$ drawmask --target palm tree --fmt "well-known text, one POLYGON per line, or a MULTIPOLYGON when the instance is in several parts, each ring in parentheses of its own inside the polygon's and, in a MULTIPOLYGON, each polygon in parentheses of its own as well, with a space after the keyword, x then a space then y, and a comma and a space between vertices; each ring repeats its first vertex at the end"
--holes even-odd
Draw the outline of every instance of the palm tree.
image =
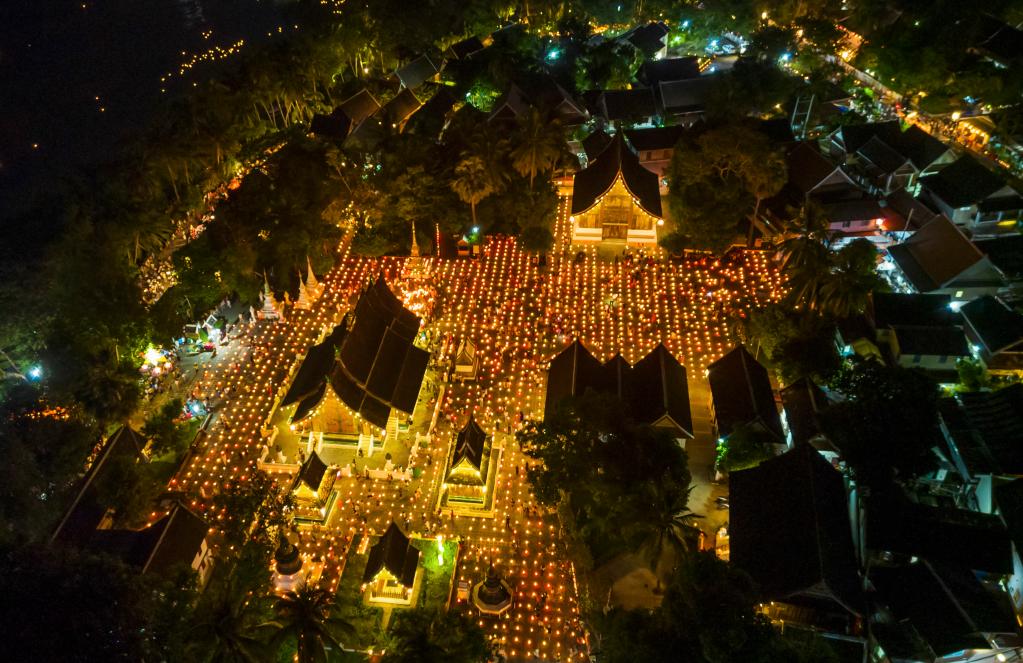
POLYGON ((237 591, 234 586, 228 586, 210 597, 209 602, 200 607, 197 624, 193 627, 189 641, 196 650, 196 658, 207 663, 261 663, 271 661, 273 652, 268 643, 274 625, 261 619, 262 607, 258 599, 237 591))
POLYGON ((339 617, 331 614, 335 604, 333 595, 326 590, 306 586, 295 592, 288 592, 274 603, 274 610, 276 617, 275 624, 279 629, 275 639, 278 645, 293 637, 296 643, 298 663, 325 663, 328 659, 327 648, 340 649, 339 636, 343 634, 350 635, 355 631, 352 625, 339 617))
POLYGON ((798 221, 798 234, 785 240, 781 247, 783 255, 782 270, 788 277, 787 284, 790 289, 788 299, 792 304, 814 309, 819 306, 820 290, 829 275, 831 267, 830 236, 826 219, 816 205, 809 203, 801 210, 798 221))
POLYGON ((833 255, 833 267, 827 279, 820 288, 820 309, 838 318, 846 318, 865 309, 871 292, 886 288, 886 284, 876 271, 877 261, 877 252, 870 240, 858 239, 845 246, 833 255))
POLYGON ((564 151, 565 140, 560 121, 556 119, 550 121, 538 108, 531 108, 523 119, 515 138, 515 145, 511 150, 510 155, 513 168, 522 176, 529 176, 530 190, 532 190, 536 173, 549 171, 557 165, 564 151))
POLYGON ((449 185, 462 201, 470 205, 473 226, 477 226, 476 211, 476 205, 491 194, 499 192, 503 187, 503 182, 494 175, 494 171, 485 161, 482 157, 474 155, 465 155, 457 165, 454 172, 455 177, 449 185))
POLYGON ((390 635, 391 643, 380 663, 403 663, 411 660, 420 663, 474 663, 487 660, 492 656, 492 648, 483 630, 472 620, 458 613, 421 608, 405 612, 398 617, 390 635))
POLYGON ((638 535, 642 542, 639 548, 645 555, 656 580, 655 594, 661 592, 661 580, 658 569, 665 552, 671 550, 676 558, 690 551, 690 541, 700 533, 693 520, 703 517, 689 510, 687 505, 692 485, 683 486, 666 476, 661 481, 644 483, 635 503, 637 507, 632 517, 631 529, 638 535))

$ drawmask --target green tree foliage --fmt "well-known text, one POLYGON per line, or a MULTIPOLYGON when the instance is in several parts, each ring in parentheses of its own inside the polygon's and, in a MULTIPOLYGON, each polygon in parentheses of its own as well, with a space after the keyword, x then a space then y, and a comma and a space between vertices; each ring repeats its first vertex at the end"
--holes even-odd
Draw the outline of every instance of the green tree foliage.
POLYGON ((197 663, 265 663, 272 660, 273 648, 269 643, 275 626, 269 622, 269 602, 265 594, 255 594, 243 591, 235 584, 230 583, 209 587, 199 601, 187 634, 186 653, 188 659, 197 663))
POLYGON ((685 135, 674 153, 667 175, 669 190, 668 200, 676 231, 689 238, 695 247, 720 253, 729 247, 737 234, 739 221, 755 213, 761 200, 777 192, 785 184, 786 174, 783 156, 766 136, 752 128, 737 123, 685 135))
POLYGON ((775 455, 771 436, 752 426, 747 425, 738 428, 729 435, 727 439, 718 443, 717 449, 716 468, 722 472, 732 472, 754 467, 775 455))
POLYGON ((637 549, 653 531, 649 526, 651 505, 656 503, 674 514, 682 515, 690 479, 685 453, 665 431, 630 423, 617 399, 590 392, 580 398, 567 401, 542 422, 529 422, 518 436, 525 454, 543 462, 528 471, 537 500, 544 505, 568 507, 572 515, 575 536, 589 547, 593 557, 599 560, 626 549, 637 549), (635 487, 647 482, 652 492, 638 491, 635 487))
POLYGON ((560 162, 567 151, 564 132, 559 121, 548 119, 543 112, 534 107, 530 109, 521 120, 512 142, 512 146, 509 154, 512 166, 522 177, 528 177, 531 190, 537 174, 549 172, 560 162))
POLYGON ((397 612, 395 616, 395 623, 389 635, 389 645, 380 663, 407 663, 413 661, 424 663, 473 663, 489 660, 492 655, 492 646, 484 631, 468 616, 451 611, 433 610, 426 608, 419 608, 414 610, 397 612))
POLYGON ((989 387, 991 380, 985 365, 979 360, 971 358, 963 357, 956 361, 957 372, 959 377, 959 383, 962 389, 966 391, 979 391, 989 387))
POLYGON ((293 592, 288 592, 275 601, 273 608, 275 616, 274 624, 278 629, 274 639, 279 646, 286 643, 295 645, 297 663, 325 663, 329 660, 327 652, 329 648, 334 651, 340 650, 341 638, 351 635, 352 626, 334 614, 336 607, 333 594, 327 590, 307 586, 293 592))
POLYGON ((684 661, 696 663, 730 663, 734 661, 756 661, 760 663, 832 663, 838 659, 820 639, 796 645, 779 635, 765 618, 756 613, 754 607, 759 598, 748 576, 707 551, 684 556, 659 608, 649 611, 615 609, 601 619, 600 631, 603 635, 599 645, 601 659, 614 663, 642 660, 657 663, 684 661))
POLYGON ((151 441, 151 452, 154 457, 162 456, 170 452, 176 454, 182 452, 187 445, 192 431, 181 421, 184 405, 181 398, 168 400, 147 418, 141 431, 144 436, 151 441))
POLYGON ((812 311, 797 311, 786 305, 771 304, 753 311, 743 326, 743 334, 750 344, 755 345, 764 352, 784 384, 789 384, 801 378, 809 378, 818 383, 827 383, 842 365, 835 343, 835 326, 812 311))
POLYGON ((846 400, 832 405, 820 415, 822 430, 839 448, 859 480, 869 485, 881 485, 893 479, 907 479, 926 473, 936 467, 936 457, 931 449, 940 443, 937 405, 939 393, 937 385, 921 372, 896 366, 888 367, 877 361, 857 357, 832 380, 831 387, 844 395, 846 400))
POLYGON ((7 548, 1 552, 5 570, 0 579, 0 588, 6 598, 0 613, 6 624, 19 625, 9 630, 0 643, 0 655, 4 660, 57 661, 72 658, 82 661, 122 661, 177 660, 183 641, 195 596, 194 585, 186 577, 166 579, 156 574, 144 574, 115 560, 47 546, 7 548))

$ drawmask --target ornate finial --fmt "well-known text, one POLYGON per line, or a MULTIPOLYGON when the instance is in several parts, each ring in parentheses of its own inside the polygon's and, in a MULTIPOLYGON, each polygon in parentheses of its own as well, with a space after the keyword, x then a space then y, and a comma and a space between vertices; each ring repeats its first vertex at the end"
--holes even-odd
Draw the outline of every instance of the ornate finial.
POLYGON ((413 220, 412 225, 412 235, 411 256, 415 258, 420 257, 420 251, 419 246, 417 240, 415 228, 415 223, 413 220))

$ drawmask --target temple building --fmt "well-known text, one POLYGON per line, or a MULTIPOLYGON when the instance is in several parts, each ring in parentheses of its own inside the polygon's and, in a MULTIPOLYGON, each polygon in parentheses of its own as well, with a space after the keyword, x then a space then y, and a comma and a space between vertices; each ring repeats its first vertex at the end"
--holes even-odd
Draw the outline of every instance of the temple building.
POLYGON ((333 487, 337 477, 337 472, 332 470, 314 450, 301 466, 292 488, 292 494, 295 500, 295 519, 318 522, 325 521, 333 504, 335 497, 333 487))
POLYGON ((662 344, 658 344, 651 352, 634 365, 630 365, 620 354, 603 363, 596 359, 580 341, 576 340, 555 357, 550 364, 546 389, 545 418, 549 417, 565 398, 581 396, 589 389, 618 397, 624 404, 626 413, 637 423, 651 425, 669 430, 680 443, 693 437, 686 370, 662 344))
POLYGON ((459 343, 454 358, 454 378, 463 381, 471 381, 476 379, 480 365, 480 358, 475 343, 464 337, 459 343))
POLYGON ((587 167, 576 174, 574 178, 571 214, 573 243, 614 243, 631 246, 647 246, 657 244, 657 227, 663 223, 658 176, 641 165, 638 157, 626 143, 622 133, 618 133, 587 167))
POLYGON ((422 580, 423 571, 419 563, 420 550, 413 546, 410 540, 393 521, 384 534, 369 550, 369 555, 363 577, 363 587, 365 600, 371 604, 383 604, 391 606, 413 606, 422 580))
POLYGON ((464 515, 484 515, 492 510, 496 473, 490 471, 492 467, 496 468, 499 452, 495 456, 492 441, 492 437, 486 433, 471 414, 468 421, 458 434, 449 455, 445 477, 440 496, 440 506, 445 509, 452 509, 464 515))
POLYGON ((398 429, 408 424, 415 409, 430 353, 414 345, 420 326, 420 319, 405 308, 380 276, 363 292, 356 305, 324 340, 309 349, 281 403, 281 407, 296 406, 289 420, 293 430, 317 440, 310 450, 325 441, 356 445, 370 455, 383 444, 385 437, 397 434, 398 429))

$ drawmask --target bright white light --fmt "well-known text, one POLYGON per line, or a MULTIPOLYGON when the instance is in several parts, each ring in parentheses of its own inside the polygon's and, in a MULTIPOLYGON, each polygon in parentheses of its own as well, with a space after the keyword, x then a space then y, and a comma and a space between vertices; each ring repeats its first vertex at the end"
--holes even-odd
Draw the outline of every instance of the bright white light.
POLYGON ((145 352, 145 359, 147 363, 155 365, 159 362, 162 356, 158 350, 150 346, 145 352))
POLYGON ((33 380, 39 380, 42 375, 42 371, 41 367, 37 365, 30 368, 28 372, 29 378, 33 380))

